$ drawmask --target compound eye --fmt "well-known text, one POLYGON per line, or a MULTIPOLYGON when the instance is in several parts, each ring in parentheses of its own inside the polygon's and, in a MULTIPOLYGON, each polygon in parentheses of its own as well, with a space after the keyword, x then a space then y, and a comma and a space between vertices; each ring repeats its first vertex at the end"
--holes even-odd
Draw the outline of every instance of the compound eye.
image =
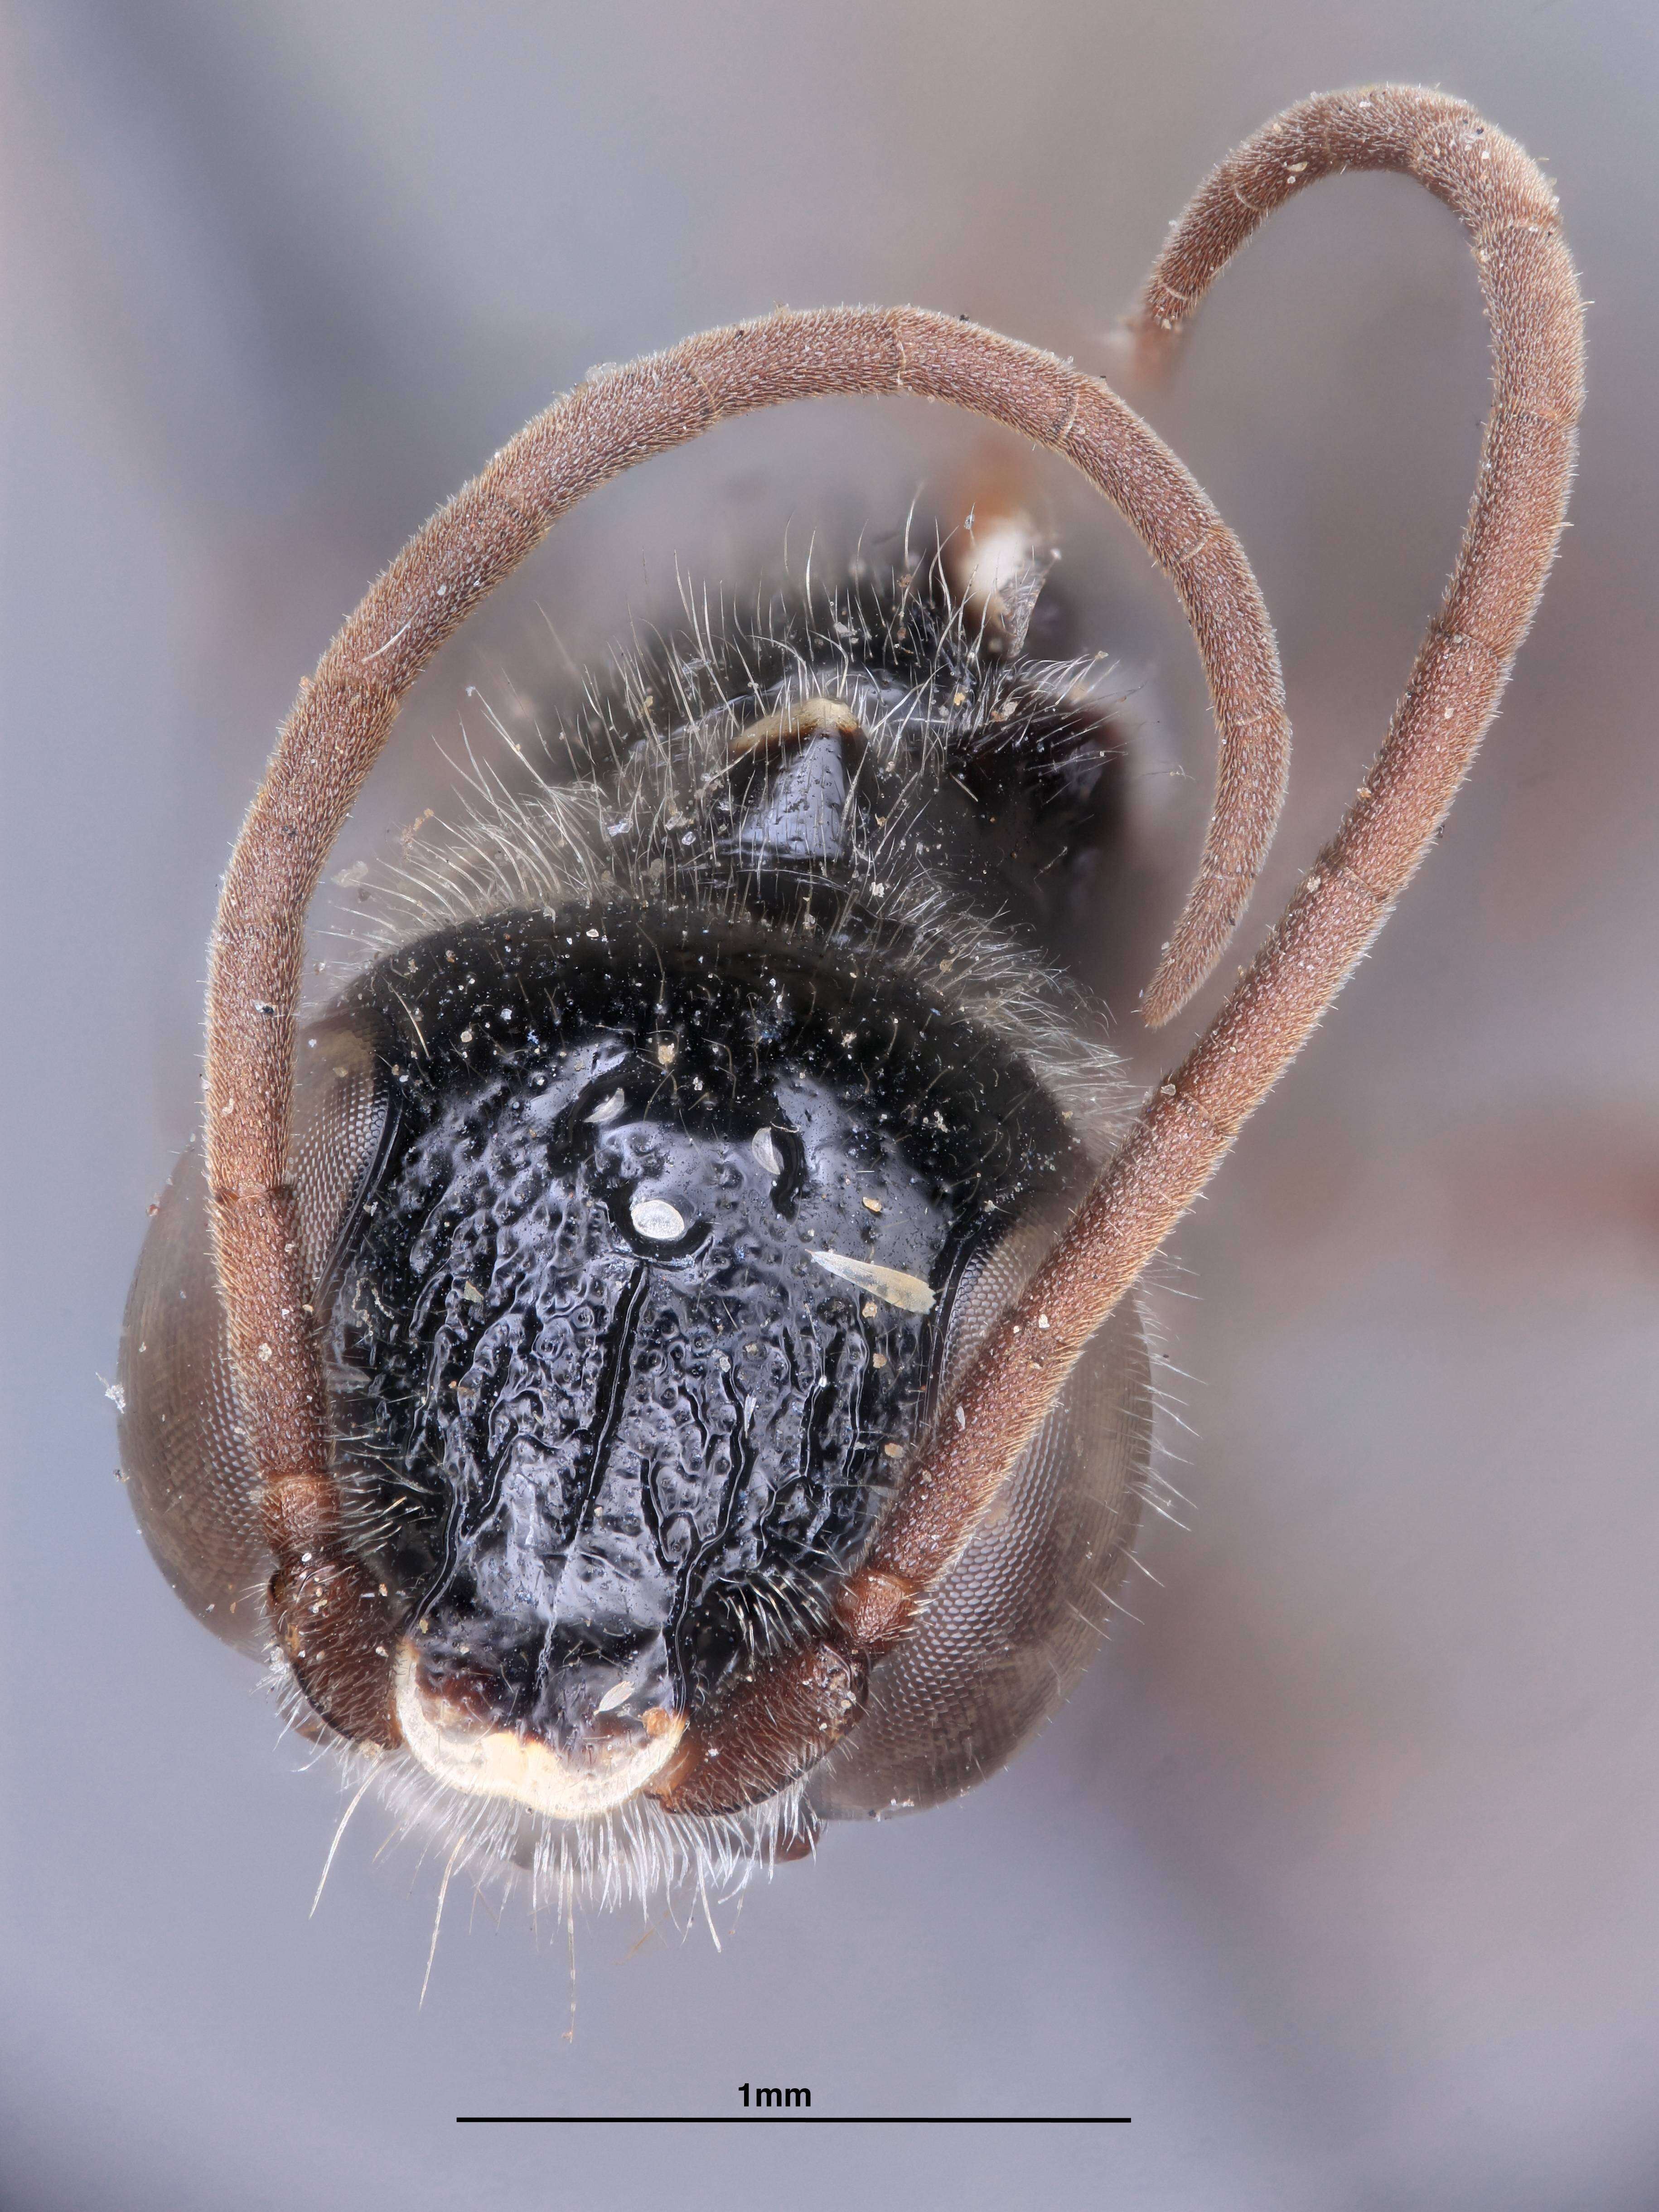
MULTIPOLYGON (((123 1472, 143 1538, 177 1596, 211 1630, 238 1649, 258 1652, 267 1641, 263 1595, 273 1565, 260 1528, 257 1479, 236 1410, 199 1143, 192 1141, 176 1165, 147 1235, 125 1310, 118 1372, 123 1399, 118 1435, 123 1472)), ((387 1101, 369 1043, 347 1023, 325 1020, 304 1034, 297 1054, 292 1158, 307 1280, 318 1301, 386 1125, 387 1101)))
MULTIPOLYGON (((872 1670, 866 1712, 857 1727, 810 1778, 807 1802, 821 1819, 883 1818, 958 1796, 1000 1769, 1067 1698, 1099 1648, 1134 1538, 1153 1441, 1150 1362, 1142 1314, 1127 1298, 1091 1341, 1056 1404, 1006 1476, 998 1497, 908 1638, 872 1670)), ((1021 1291, 1058 1225, 1031 1219, 1007 1236, 965 1279, 954 1310, 941 1387, 947 1389, 999 1313, 1021 1291)))

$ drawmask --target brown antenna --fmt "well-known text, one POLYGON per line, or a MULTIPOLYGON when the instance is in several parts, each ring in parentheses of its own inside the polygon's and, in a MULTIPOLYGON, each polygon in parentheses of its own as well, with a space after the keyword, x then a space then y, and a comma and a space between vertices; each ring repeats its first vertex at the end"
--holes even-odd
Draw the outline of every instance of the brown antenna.
MULTIPOLYGON (((1073 461, 1125 516, 1174 584, 1193 627, 1210 688, 1220 747, 1216 806, 1197 879, 1146 999, 1148 1020, 1167 1020, 1212 971, 1256 877, 1283 796, 1289 736, 1272 626, 1240 546, 1176 457, 1102 382, 974 325, 912 309, 775 313, 591 378, 532 422, 417 534, 348 621, 301 690, 234 852, 216 923, 209 997, 206 1162, 233 1367, 276 1570, 270 1587, 272 1625, 313 1704, 359 1741, 394 1742, 387 1604, 346 1544, 325 1446, 323 1383, 306 1297, 288 1155, 294 1032, 306 911, 327 853, 415 678, 462 620, 587 490, 727 417, 797 397, 909 392, 981 413, 1073 461)), ((720 1723, 723 1747, 743 1736, 750 1755, 712 1771, 691 1734, 659 1793, 684 1810, 726 1805, 741 1766, 749 1798, 780 1786, 851 1716, 854 1676, 904 1632, 916 1604, 957 1553, 1091 1337, 1206 1182, 1243 1121, 1297 1051, 1379 928, 1443 817, 1487 725, 1542 586, 1563 518, 1580 396, 1580 303, 1549 187, 1523 152, 1458 101, 1407 88, 1313 99, 1272 123, 1212 176, 1169 240, 1131 327, 1149 364, 1265 214, 1312 178, 1346 166, 1407 170, 1449 203, 1472 234, 1494 337, 1496 394, 1459 564, 1383 748, 1345 821, 1248 973, 1176 1076, 1158 1088, 1024 1296, 995 1327, 913 1465, 868 1560, 842 1591, 834 1636, 759 1677, 720 1723)))

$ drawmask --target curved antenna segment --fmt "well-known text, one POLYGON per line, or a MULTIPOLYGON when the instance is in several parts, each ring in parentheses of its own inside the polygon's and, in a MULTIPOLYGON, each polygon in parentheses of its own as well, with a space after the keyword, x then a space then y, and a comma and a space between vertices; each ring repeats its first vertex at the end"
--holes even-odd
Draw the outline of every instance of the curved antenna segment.
MULTIPOLYGON (((1492 338, 1494 396, 1461 551, 1382 748, 1346 813, 1253 963, 1187 1059, 1148 1098, 1126 1140, 1022 1297, 988 1337, 879 1534, 868 1571, 920 1594, 945 1571, 1090 1338, 1203 1188, 1245 1120, 1294 1057, 1378 933, 1432 841, 1483 738, 1540 596, 1565 520, 1583 392, 1583 307, 1550 185, 1522 149, 1461 101, 1415 88, 1389 86, 1315 97, 1290 109, 1237 149, 1201 187, 1160 253, 1129 325, 1145 365, 1157 366, 1212 282, 1274 206, 1317 177, 1354 167, 1411 173, 1457 212, 1471 238, 1492 338)), ((1226 867, 1206 892, 1212 848, 1224 859, 1237 837, 1225 776, 1194 899, 1147 994, 1150 1020, 1176 1011, 1213 961, 1230 924, 1226 867)), ((883 1610, 902 1634, 908 1612, 889 1598, 883 1610)))

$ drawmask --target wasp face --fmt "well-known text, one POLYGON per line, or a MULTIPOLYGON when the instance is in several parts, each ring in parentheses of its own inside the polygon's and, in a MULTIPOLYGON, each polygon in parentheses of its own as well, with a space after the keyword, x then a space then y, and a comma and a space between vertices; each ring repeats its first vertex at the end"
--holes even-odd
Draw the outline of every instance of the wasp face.
MULTIPOLYGON (((387 1601, 386 1667, 409 1771, 472 1808, 493 1850, 598 1867, 619 1833, 721 1826, 657 1809, 653 1793, 689 1728, 718 1746, 723 1713, 756 1670, 820 1635, 896 1491, 947 1372, 1025 1279, 1084 1185, 1110 1073, 1082 1017, 994 912, 1054 896, 1071 856, 1110 828, 1115 738, 1075 670, 1023 656, 1024 619, 969 622, 937 567, 800 604, 619 673, 569 740, 580 772, 506 799, 490 818, 417 864, 419 925, 354 981, 301 1047, 294 1159, 327 1381, 332 1463, 354 1558, 387 1601)), ((994 1769, 1065 1692, 1092 1650, 1132 1532, 1149 1438, 1139 1319, 1127 1306, 1091 1351, 911 1637, 879 1664, 843 1737, 765 1803, 736 1804, 735 1848, 759 1849, 827 1815, 882 1812, 947 1796, 994 1769)), ((140 1520, 179 1589, 215 1626, 258 1637, 263 1559, 253 1477, 236 1431, 198 1177, 187 1164, 156 1222, 128 1312, 125 1448, 140 1520)))
POLYGON ((1075 1147, 1054 1104, 1005 1048, 830 944, 811 953, 763 930, 627 907, 511 913, 430 937, 374 969, 348 1002, 392 1075, 380 1160, 331 1303, 330 1334, 349 1498, 362 1522, 362 1555, 403 1598, 411 1741, 433 1709, 544 1748, 525 1789, 548 1811, 640 1786, 739 1668, 826 1620, 836 1582, 854 1567, 917 1425, 939 1334, 964 1269, 1008 1218, 1063 1189, 1075 1147))

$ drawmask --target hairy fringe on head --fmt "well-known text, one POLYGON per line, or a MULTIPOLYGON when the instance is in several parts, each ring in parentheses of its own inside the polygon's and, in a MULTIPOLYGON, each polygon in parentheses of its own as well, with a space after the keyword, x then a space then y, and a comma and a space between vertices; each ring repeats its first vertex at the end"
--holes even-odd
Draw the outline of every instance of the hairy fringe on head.
POLYGON ((563 1921, 577 1909, 668 1908, 688 1898, 726 1899, 812 1843, 812 1824, 804 1813, 801 1782, 738 1815, 669 1815, 653 1801, 641 1796, 606 1815, 562 1820, 503 1800, 465 1798, 436 1781, 407 1753, 380 1753, 319 1729, 293 1684, 290 1671, 273 1651, 268 1676, 285 1718, 335 1756, 348 1798, 347 1820, 366 1793, 375 1795, 390 1819, 392 1842, 414 1844, 422 1856, 441 1851, 449 1874, 464 1875, 485 1897, 522 1899, 533 1919, 546 1912, 563 1921))
POLYGON ((329 968, 342 977, 433 931, 504 910, 629 903, 666 914, 756 922, 838 945, 922 986, 969 1018, 1008 1039, 1076 1121, 1092 1154, 1113 1139, 1126 1109, 1122 1079, 1104 1038, 1104 1012, 1038 954, 997 897, 988 911, 950 866, 915 855, 915 839, 929 798, 970 769, 1007 763, 1041 795, 1103 759, 1111 744, 1106 657, 1035 662, 1004 649, 950 597, 941 539, 926 563, 909 552, 891 573, 874 576, 856 560, 845 583, 787 582, 744 609, 681 584, 683 628, 635 639, 601 672, 586 674, 578 696, 549 728, 523 690, 505 713, 473 690, 489 736, 482 749, 463 725, 458 815, 406 840, 398 854, 349 872, 362 902, 340 928, 354 956, 329 968), (762 719, 825 695, 849 708, 886 794, 884 815, 853 810, 847 850, 814 887, 833 891, 836 910, 824 921, 805 903, 790 921, 757 916, 755 866, 733 841, 732 786, 744 732, 762 719))

